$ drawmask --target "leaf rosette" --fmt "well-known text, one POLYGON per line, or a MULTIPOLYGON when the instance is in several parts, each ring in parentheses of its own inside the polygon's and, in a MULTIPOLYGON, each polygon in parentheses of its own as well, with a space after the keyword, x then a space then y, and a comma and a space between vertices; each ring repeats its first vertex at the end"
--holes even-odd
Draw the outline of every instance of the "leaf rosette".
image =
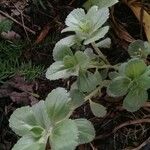
POLYGON ((126 95, 124 100, 123 103, 123 107, 129 111, 134 112, 132 111, 136 111, 141 107, 142 107, 147 100, 148 99, 148 95, 147 91, 150 87, 150 67, 146 65, 144 61, 138 58, 134 58, 125 63, 124 63, 120 66, 119 71, 119 73, 113 73, 114 77, 111 82, 107 89, 107 92, 110 96, 117 97, 126 95))

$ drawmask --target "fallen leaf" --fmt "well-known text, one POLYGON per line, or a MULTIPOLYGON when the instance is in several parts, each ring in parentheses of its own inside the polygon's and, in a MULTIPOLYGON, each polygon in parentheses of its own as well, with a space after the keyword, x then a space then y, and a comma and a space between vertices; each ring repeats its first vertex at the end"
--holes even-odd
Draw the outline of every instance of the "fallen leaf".
POLYGON ((133 2, 128 0, 124 0, 125 4, 127 4, 127 5, 133 12, 139 21, 143 26, 145 31, 146 37, 147 35, 147 39, 150 43, 150 13, 144 8, 144 4, 143 4, 137 0, 138 1, 133 1, 133 2), (142 10, 143 12, 141 15, 142 10), (141 16, 142 14, 142 18, 141 16))

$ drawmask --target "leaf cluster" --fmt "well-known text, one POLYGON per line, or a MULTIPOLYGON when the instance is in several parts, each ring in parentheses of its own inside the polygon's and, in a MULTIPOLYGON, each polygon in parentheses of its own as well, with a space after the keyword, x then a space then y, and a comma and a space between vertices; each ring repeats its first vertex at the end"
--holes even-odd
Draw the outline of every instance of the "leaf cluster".
POLYGON ((9 121, 10 122, 10 126, 15 133, 22 137, 12 149, 13 150, 20 150, 18 149, 26 150, 30 149, 35 150, 45 150, 46 145, 48 142, 50 146, 51 144, 51 149, 54 150, 60 150, 69 149, 67 150, 75 149, 76 146, 80 144, 88 143, 88 142, 92 141, 95 136, 95 131, 93 126, 88 120, 84 119, 77 119, 73 120, 69 118, 73 110, 71 106, 72 100, 69 93, 64 89, 62 88, 57 88, 52 91, 47 97, 45 101, 41 101, 31 107, 27 106, 18 109, 14 112, 9 121))

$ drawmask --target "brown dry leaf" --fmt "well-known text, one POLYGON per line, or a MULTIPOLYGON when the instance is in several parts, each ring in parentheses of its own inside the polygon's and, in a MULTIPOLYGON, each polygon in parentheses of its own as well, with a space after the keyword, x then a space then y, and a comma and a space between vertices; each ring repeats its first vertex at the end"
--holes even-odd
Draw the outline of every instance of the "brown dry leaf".
POLYGON ((17 76, 13 77, 10 81, 9 79, 8 83, 11 87, 15 88, 24 92, 33 92, 33 88, 35 84, 34 82, 30 83, 31 82, 26 82, 24 78, 20 76, 17 76))
POLYGON ((118 38, 119 40, 120 38, 120 43, 122 46, 122 48, 123 46, 126 50, 128 46, 128 43, 132 43, 135 39, 131 36, 125 28, 123 24, 118 20, 117 19, 113 14, 114 14, 114 8, 112 8, 111 11, 111 15, 112 27, 115 32, 115 33, 118 38))
POLYGON ((35 44, 38 44, 42 42, 48 34, 51 27, 49 26, 51 25, 46 25, 41 32, 37 38, 35 42, 35 44))
POLYGON ((38 96, 32 92, 34 92, 34 87, 35 83, 34 82, 32 83, 26 82, 23 77, 17 76, 15 76, 15 77, 6 82, 1 86, 0 87, 0 98, 3 98, 8 97, 14 102, 18 104, 22 104, 26 105, 30 104, 32 105, 38 102, 38 96))
POLYGON ((17 92, 13 92, 9 95, 12 101, 18 104, 23 103, 25 105, 26 105, 30 104, 29 95, 28 93, 23 92, 19 93, 17 92))
POLYGON ((128 0, 124 0, 124 1, 133 12, 139 21, 140 21, 144 28, 145 32, 146 35, 149 42, 150 42, 150 17, 149 10, 146 10, 142 4, 138 1, 128 0), (142 15, 141 13, 142 11, 142 15))

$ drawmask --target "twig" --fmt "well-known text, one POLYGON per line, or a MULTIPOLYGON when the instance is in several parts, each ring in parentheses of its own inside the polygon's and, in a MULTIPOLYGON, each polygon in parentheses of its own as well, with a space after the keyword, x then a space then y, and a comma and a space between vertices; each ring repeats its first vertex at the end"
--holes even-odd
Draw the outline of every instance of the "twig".
POLYGON ((29 32, 35 35, 36 33, 36 32, 27 27, 23 25, 15 19, 9 15, 4 12, 0 10, 0 14, 1 14, 6 17, 10 19, 14 22, 16 23, 27 30, 29 32))
POLYGON ((148 119, 143 119, 133 120, 125 122, 122 124, 114 128, 112 132, 97 136, 95 139, 96 140, 103 139, 108 137, 115 133, 120 129, 127 126, 136 124, 149 123, 150 123, 150 119, 146 118, 148 119))
POLYGON ((124 122, 124 123, 120 125, 115 128, 114 127, 113 133, 117 132, 118 130, 126 126, 137 124, 146 123, 150 123, 150 119, 137 119, 139 120, 135 120, 124 122))
POLYGON ((150 136, 149 138, 136 148, 132 149, 133 150, 140 150, 146 145, 149 143, 150 143, 150 136))
POLYGON ((20 14, 21 16, 21 17, 23 28, 27 37, 28 41, 30 41, 29 36, 25 27, 25 25, 22 11, 13 3, 14 6, 20 14))
POLYGON ((110 64, 105 56, 96 45, 95 43, 91 43, 92 46, 102 60, 108 65, 110 65, 110 64))

